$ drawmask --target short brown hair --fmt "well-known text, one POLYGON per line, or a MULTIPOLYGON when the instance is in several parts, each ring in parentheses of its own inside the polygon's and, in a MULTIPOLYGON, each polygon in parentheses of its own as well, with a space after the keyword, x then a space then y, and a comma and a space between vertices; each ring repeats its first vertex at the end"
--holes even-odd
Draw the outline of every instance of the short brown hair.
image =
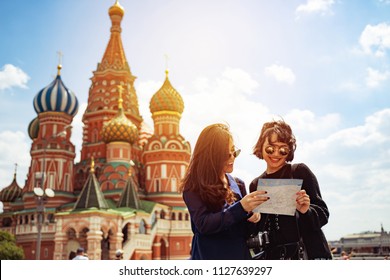
POLYGON ((258 140, 253 149, 253 154, 257 156, 259 159, 263 159, 262 149, 266 139, 270 142, 271 136, 275 133, 277 136, 277 141, 285 143, 288 145, 290 151, 286 159, 287 162, 291 162, 294 158, 294 153, 296 149, 296 139, 294 135, 290 126, 283 120, 278 121, 266 122, 263 126, 258 140))

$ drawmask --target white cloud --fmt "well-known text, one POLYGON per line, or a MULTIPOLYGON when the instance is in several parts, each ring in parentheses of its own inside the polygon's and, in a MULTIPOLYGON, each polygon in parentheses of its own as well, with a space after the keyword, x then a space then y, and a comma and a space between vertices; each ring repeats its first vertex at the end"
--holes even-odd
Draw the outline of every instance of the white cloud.
POLYGON ((3 66, 3 67, 0 71, 0 90, 2 90, 14 87, 27 88, 27 83, 30 78, 23 70, 15 66, 10 64, 7 64, 3 66))
POLYGON ((268 109, 261 104, 251 101, 248 97, 252 95, 258 88, 259 84, 251 75, 240 69, 226 68, 224 72, 218 77, 214 79, 199 78, 189 87, 184 88, 181 93, 185 103, 185 110, 183 114, 182 126, 183 134, 194 145, 197 137, 203 127, 212 123, 219 122, 228 123, 231 127, 239 146, 249 154, 250 150, 261 127, 262 122, 266 117, 270 115, 268 109))
POLYGON ((83 125, 82 120, 83 114, 84 114, 87 107, 87 103, 80 103, 77 115, 73 118, 72 125, 71 140, 72 142, 75 146, 75 151, 76 155, 75 162, 79 162, 80 160, 80 153, 82 145, 83 131, 83 125))
POLYGON ((266 67, 264 71, 266 75, 271 77, 275 79, 277 81, 282 83, 286 83, 290 85, 294 83, 296 78, 295 75, 291 69, 287 67, 281 65, 273 64, 273 65, 266 67))
POLYGON ((386 54, 386 50, 390 48, 390 26, 386 23, 381 23, 377 25, 367 25, 360 36, 359 41, 364 53, 368 54, 372 54, 378 57, 382 57, 386 54))
MULTIPOLYGON (((138 98, 139 104, 139 109, 140 113, 143 117, 145 122, 146 123, 150 126, 153 126, 150 109, 149 107, 150 101, 153 95, 160 89, 163 84, 163 81, 139 81, 139 85, 136 85, 136 90, 138 98)), ((175 84, 171 86, 175 87, 175 84)))
POLYGON ((362 98, 362 97, 366 98, 371 92, 372 94, 372 89, 379 88, 383 85, 387 85, 386 81, 390 80, 390 71, 381 71, 374 69, 368 66, 366 69, 365 78, 363 73, 361 78, 360 76, 355 80, 351 80, 343 82, 337 87, 337 90, 344 93, 353 93, 352 97, 356 99, 358 97, 362 98), (359 93, 359 95, 356 94, 359 93))
MULTIPOLYGON (((377 112, 367 117, 364 124, 339 130, 324 137, 319 138, 313 141, 303 141, 300 153, 301 158, 315 163, 328 178, 333 178, 337 181, 344 182, 346 189, 349 184, 349 180, 354 181, 358 181, 360 186, 364 180, 368 184, 373 185, 378 179, 387 181, 390 185, 390 177, 376 176, 374 181, 370 177, 364 175, 371 172, 379 174, 383 174, 382 170, 388 173, 387 169, 390 163, 390 124, 388 121, 390 118, 390 108, 377 112), (313 159, 313 155, 316 155, 316 159, 313 159), (359 173, 359 179, 355 176, 359 173)), ((358 186, 350 185, 350 189, 358 186)))
POLYGON ((337 89, 340 91, 345 92, 356 92, 362 90, 362 89, 361 85, 354 81, 346 81, 342 83, 338 87, 337 89))
POLYGON ((298 147, 296 162, 306 162, 315 174, 320 184, 322 194, 329 207, 331 215, 329 223, 325 228, 325 232, 339 232, 339 234, 346 234, 360 232, 366 230, 373 230, 379 228, 380 223, 390 224, 388 213, 390 209, 390 179, 389 175, 390 157, 390 109, 385 109, 368 116, 363 124, 339 130, 324 137, 307 141, 305 137, 298 147), (341 233, 340 225, 344 226, 345 232, 341 233), (355 218, 358 214, 359 220, 355 218), (363 223, 360 221, 370 221, 363 223))
POLYGON ((26 134, 20 131, 2 131, 0 134, 0 180, 1 180, 0 187, 1 188, 8 186, 12 182, 14 173, 15 163, 18 164, 17 175, 17 180, 18 184, 22 187, 24 186, 24 181, 26 177, 30 163, 31 158, 29 152, 29 139, 26 134))
POLYGON ((296 9, 296 13, 299 14, 306 14, 319 13, 323 15, 329 14, 333 13, 331 9, 334 3, 334 0, 306 0, 308 1, 304 4, 299 5, 296 9))
MULTIPOLYGON (((240 69, 227 67, 229 68, 226 68, 222 75, 223 79, 228 83, 231 85, 234 85, 234 89, 245 94, 247 94, 251 95, 254 91, 259 86, 258 82, 251 77, 248 73, 240 69)), ((223 80, 219 81, 223 83, 223 80)))
POLYGON ((368 67, 367 69, 366 86, 370 88, 374 88, 378 87, 381 83, 389 79, 390 77, 390 71, 380 72, 370 67, 368 67))
MULTIPOLYGON (((367 117, 364 124, 348 128, 341 129, 329 134, 324 137, 320 137, 312 141, 302 140, 304 148, 301 156, 306 160, 310 160, 317 163, 322 168, 328 165, 333 167, 328 169, 335 173, 348 167, 355 166, 361 166, 361 169, 384 167, 389 163, 390 148, 390 124, 388 121, 390 118, 390 108, 377 112, 367 117), (314 153, 320 159, 316 160, 310 159, 314 153), (336 168, 334 168, 335 165, 340 165, 336 168)), ((319 122, 320 130, 324 123, 319 122)), ((356 174, 353 172, 341 172, 344 173, 356 174)))
POLYGON ((326 135, 337 130, 339 127, 341 120, 340 115, 335 113, 330 113, 324 116, 320 117, 316 116, 314 112, 307 110, 302 110, 294 109, 285 115, 285 121, 289 123, 298 138, 305 137, 305 139, 312 139, 312 137, 318 137, 321 135, 326 135))

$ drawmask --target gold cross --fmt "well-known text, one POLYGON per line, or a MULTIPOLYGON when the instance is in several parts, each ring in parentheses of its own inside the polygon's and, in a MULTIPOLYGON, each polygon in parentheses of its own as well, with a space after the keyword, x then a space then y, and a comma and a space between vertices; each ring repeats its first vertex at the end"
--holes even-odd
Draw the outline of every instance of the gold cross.
POLYGON ((63 64, 62 63, 62 61, 63 53, 61 51, 57 51, 57 53, 59 61, 59 65, 63 64))

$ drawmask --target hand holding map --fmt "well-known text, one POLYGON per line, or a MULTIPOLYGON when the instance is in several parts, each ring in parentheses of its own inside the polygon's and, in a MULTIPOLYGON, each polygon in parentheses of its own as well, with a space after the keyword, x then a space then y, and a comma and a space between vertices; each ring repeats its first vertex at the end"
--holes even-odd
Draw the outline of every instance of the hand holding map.
POLYGON ((267 196, 271 198, 257 207, 252 212, 256 212, 272 214, 288 215, 292 216, 295 214, 296 206, 296 193, 300 190, 302 186, 303 180, 299 179, 258 179, 258 185, 257 190, 267 191, 267 196))

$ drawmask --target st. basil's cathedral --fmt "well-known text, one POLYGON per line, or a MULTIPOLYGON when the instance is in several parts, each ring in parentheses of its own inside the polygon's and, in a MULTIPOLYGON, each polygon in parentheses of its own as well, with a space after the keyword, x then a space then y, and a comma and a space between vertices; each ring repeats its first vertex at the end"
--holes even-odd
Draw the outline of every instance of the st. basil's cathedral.
POLYGON ((189 214, 181 195, 179 187, 191 157, 191 146, 180 133, 180 121, 184 108, 183 99, 170 83, 167 70, 165 81, 149 102, 154 126, 153 131, 145 124, 139 110, 138 98, 134 84, 135 80, 125 55, 121 37, 121 22, 124 15, 124 8, 117 1, 108 11, 112 23, 109 41, 102 59, 93 73, 89 90, 87 107, 82 117, 83 129, 80 162, 75 163, 75 145, 71 142, 72 122, 78 111, 79 104, 76 96, 62 81, 60 64, 55 80, 35 95, 33 105, 38 116, 28 125, 28 133, 32 141, 30 152, 31 160, 24 188, 16 182, 16 170, 12 183, 0 192, 0 199, 3 204, 3 211, 0 215, 0 230, 7 231, 15 236, 17 244, 23 248, 26 259, 65 260, 80 247, 84 248, 91 260, 114 259, 116 250, 124 250, 124 259, 140 260, 185 259, 189 257, 192 236, 189 214))

